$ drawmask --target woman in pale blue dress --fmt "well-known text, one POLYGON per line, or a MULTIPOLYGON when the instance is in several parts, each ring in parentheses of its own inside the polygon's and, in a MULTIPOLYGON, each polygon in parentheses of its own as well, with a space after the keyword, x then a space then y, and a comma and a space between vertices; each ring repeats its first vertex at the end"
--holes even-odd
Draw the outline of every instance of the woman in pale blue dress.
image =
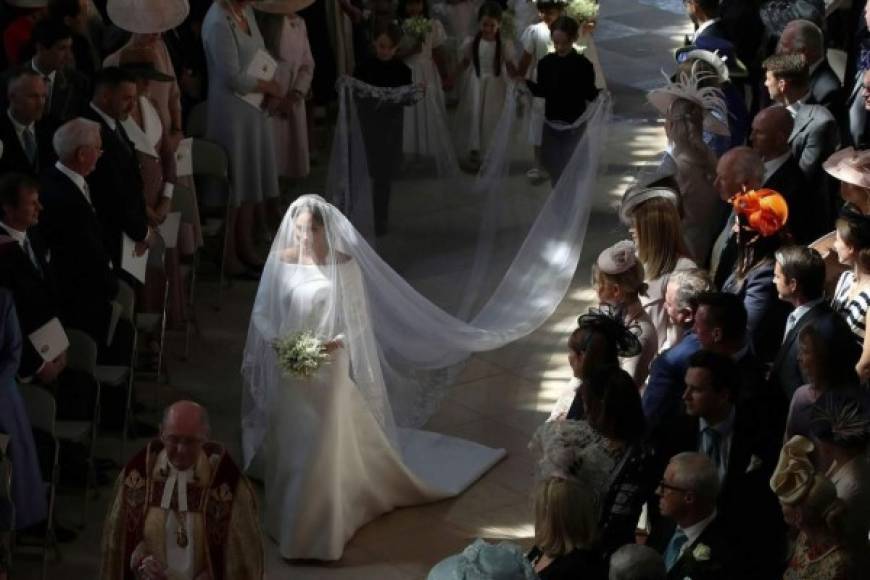
MULTIPOLYGON (((20 359, 22 340, 12 296, 6 289, 0 288, 0 433, 10 436, 6 452, 12 464, 12 481, 11 492, 14 509, 14 528, 20 530, 32 526, 46 519, 47 514, 46 495, 40 492, 43 488, 41 474, 29 419, 16 382, 16 375, 20 359)), ((26 388, 41 388, 34 385, 27 385, 26 388)))
POLYGON ((223 260, 230 275, 249 276, 255 271, 262 269, 263 258, 257 254, 254 244, 255 216, 262 205, 266 215, 274 218, 273 227, 279 223, 277 165, 271 126, 267 115, 284 96, 277 82, 258 80, 247 73, 247 68, 258 52, 266 50, 254 16, 251 0, 215 0, 203 20, 202 33, 209 74, 208 110, 206 136, 224 147, 229 157, 233 208, 227 227, 234 228, 223 260), (238 96, 258 92, 266 96, 261 107, 255 107, 238 96))

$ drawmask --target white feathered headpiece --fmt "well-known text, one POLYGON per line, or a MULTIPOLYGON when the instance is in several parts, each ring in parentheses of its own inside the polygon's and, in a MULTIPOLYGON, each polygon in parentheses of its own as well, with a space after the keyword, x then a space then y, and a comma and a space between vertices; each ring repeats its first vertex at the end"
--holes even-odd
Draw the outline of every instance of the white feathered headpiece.
POLYGON ((704 129, 713 133, 727 136, 731 134, 727 124, 728 112, 724 94, 720 89, 713 87, 699 87, 700 83, 711 74, 697 70, 697 65, 693 65, 691 75, 681 71, 676 82, 672 82, 663 71, 667 83, 664 87, 650 91, 647 96, 648 100, 662 115, 667 116, 674 101, 678 99, 684 99, 692 102, 700 106, 704 113, 704 129))
POLYGON ((574 481, 593 491, 600 500, 609 485, 610 475, 615 462, 606 450, 603 438, 585 421, 562 420, 544 423, 536 431, 529 445, 530 450, 537 456, 536 477, 539 481, 555 477, 574 481))

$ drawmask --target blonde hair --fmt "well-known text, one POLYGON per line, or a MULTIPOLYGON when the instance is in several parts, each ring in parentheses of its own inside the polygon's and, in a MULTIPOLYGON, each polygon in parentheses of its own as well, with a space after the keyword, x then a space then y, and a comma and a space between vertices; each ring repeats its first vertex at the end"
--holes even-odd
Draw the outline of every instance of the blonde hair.
POLYGON ((656 279, 674 270, 680 257, 689 254, 683 236, 679 212, 672 202, 662 198, 652 198, 638 205, 632 213, 638 241, 638 257, 643 266, 648 280, 656 279))
POLYGON ((597 284, 604 282, 620 287, 629 300, 636 298, 640 295, 646 295, 648 285, 645 282, 645 272, 642 263, 638 260, 634 266, 623 272, 618 274, 610 274, 600 271, 597 264, 593 264, 592 269, 593 282, 597 284))
POLYGON ((552 557, 565 555, 579 548, 590 548, 597 542, 599 514, 598 502, 593 492, 574 481, 558 478, 549 478, 538 483, 534 493, 535 529, 535 544, 545 554, 552 557))

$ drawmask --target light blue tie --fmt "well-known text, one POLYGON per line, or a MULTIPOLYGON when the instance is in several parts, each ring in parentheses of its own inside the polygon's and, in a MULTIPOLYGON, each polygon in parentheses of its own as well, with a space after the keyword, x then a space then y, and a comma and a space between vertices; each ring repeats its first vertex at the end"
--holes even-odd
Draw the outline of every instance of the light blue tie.
POLYGON ((668 545, 666 550, 664 559, 667 570, 670 571, 679 558, 682 548, 686 543, 688 539, 683 529, 677 528, 668 545))
POLYGON ((702 434, 702 447, 703 453, 709 457, 719 470, 721 466, 721 434, 715 429, 711 427, 704 427, 702 434))

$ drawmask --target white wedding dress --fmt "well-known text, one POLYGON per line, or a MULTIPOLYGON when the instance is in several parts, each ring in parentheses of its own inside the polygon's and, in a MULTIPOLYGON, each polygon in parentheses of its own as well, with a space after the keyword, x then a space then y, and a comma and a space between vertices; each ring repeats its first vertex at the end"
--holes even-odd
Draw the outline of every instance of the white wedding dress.
MULTIPOLYGON (((328 361, 311 379, 289 378, 281 374, 270 350, 276 372, 269 374, 274 382, 268 407, 268 427, 248 473, 261 477, 265 485, 265 528, 284 558, 330 560, 340 559, 346 543, 362 525, 395 508, 434 501, 458 495, 504 456, 504 450, 495 450, 471 442, 424 431, 394 427, 384 389, 368 389, 365 396, 352 377, 349 353, 359 344, 377 347, 371 328, 363 283, 358 264, 352 259, 332 267, 338 272, 334 277, 329 274, 330 267, 285 263, 276 264, 278 281, 272 289, 283 308, 281 334, 319 327, 325 309, 330 310, 335 290, 331 278, 341 281, 342 301, 350 306, 331 331, 338 330, 346 347, 335 350, 328 361)), ((265 301, 258 297, 251 323, 262 337, 274 336, 276 321, 265 301)))

